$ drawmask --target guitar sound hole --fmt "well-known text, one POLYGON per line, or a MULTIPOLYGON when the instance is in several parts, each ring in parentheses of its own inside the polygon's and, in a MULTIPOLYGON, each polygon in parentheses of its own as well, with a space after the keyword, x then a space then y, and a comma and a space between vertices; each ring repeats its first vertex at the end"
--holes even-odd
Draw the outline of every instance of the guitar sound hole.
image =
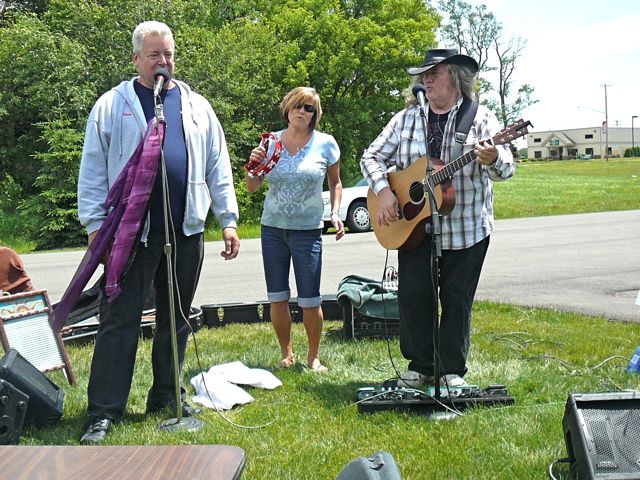
POLYGON ((418 182, 415 182, 411 184, 409 191, 409 198, 412 204, 418 204, 423 201, 424 197, 424 189, 422 183, 418 182))

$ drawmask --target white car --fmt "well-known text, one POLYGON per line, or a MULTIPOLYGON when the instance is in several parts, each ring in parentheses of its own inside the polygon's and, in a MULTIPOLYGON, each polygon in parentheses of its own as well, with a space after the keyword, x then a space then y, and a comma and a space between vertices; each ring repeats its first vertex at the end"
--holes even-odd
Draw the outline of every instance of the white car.
MULTIPOLYGON (((371 229, 370 217, 367 206, 367 193, 369 189, 366 179, 362 178, 352 187, 343 188, 341 204, 339 212, 339 217, 350 232, 365 232, 371 229)), ((331 209, 329 191, 324 191, 322 195, 324 206, 323 218, 324 224, 324 231, 332 227, 330 219, 331 209)))

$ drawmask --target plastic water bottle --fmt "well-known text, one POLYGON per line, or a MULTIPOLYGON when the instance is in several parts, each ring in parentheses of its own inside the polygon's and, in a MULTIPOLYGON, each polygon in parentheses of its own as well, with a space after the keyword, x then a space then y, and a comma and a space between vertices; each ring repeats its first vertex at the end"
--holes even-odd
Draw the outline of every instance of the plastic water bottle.
POLYGON ((640 373, 640 346, 636 348, 636 349, 627 368, 627 371, 631 373, 640 373))

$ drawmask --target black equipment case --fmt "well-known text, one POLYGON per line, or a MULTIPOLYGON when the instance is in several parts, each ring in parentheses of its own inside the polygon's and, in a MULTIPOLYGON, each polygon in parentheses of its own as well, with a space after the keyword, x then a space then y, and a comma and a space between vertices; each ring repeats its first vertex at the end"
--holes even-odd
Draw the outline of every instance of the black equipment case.
MULTIPOLYGON (((204 325, 210 328, 223 326, 232 323, 251 323, 270 322, 270 303, 267 301, 259 301, 255 302, 219 303, 201 305, 202 316, 204 325)), ((336 300, 336 295, 324 295, 322 298, 322 307, 325 320, 336 320, 342 318, 342 311, 336 300)), ((302 322, 302 308, 298 306, 296 297, 289 299, 289 308, 293 322, 302 322)))

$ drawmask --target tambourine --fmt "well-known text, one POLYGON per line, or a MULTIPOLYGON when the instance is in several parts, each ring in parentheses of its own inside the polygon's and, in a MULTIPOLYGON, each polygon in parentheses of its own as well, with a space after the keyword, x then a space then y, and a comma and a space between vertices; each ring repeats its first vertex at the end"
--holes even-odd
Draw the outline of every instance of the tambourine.
POLYGON ((266 156, 261 162, 251 161, 244 165, 244 167, 249 177, 262 177, 271 171, 279 161, 282 151, 282 144, 279 138, 273 133, 263 133, 259 146, 262 146, 266 152, 266 156))

